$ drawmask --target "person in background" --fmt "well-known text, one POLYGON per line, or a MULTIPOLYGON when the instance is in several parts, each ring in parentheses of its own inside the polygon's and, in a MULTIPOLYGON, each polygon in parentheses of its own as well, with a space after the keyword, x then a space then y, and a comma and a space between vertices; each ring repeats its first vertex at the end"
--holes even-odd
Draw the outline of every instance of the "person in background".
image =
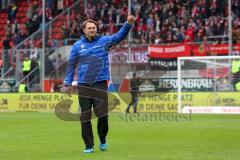
POLYGON ((137 113, 138 96, 140 94, 139 89, 140 82, 140 78, 136 76, 136 73, 133 73, 133 77, 130 80, 130 89, 131 97, 131 101, 128 106, 126 110, 126 113, 129 113, 130 107, 133 106, 133 112, 136 113, 137 113))
POLYGON ((27 81, 23 81, 23 82, 19 84, 18 89, 18 93, 24 93, 28 92, 28 88, 26 82, 27 81))
POLYGON ((233 75, 232 79, 233 77, 233 84, 234 88, 236 91, 240 91, 240 60, 233 60, 232 62, 232 66, 231 71, 233 75))
POLYGON ((26 55, 25 55, 22 65, 23 76, 26 77, 31 71, 31 61, 32 63, 31 59, 28 59, 30 58, 26 55))

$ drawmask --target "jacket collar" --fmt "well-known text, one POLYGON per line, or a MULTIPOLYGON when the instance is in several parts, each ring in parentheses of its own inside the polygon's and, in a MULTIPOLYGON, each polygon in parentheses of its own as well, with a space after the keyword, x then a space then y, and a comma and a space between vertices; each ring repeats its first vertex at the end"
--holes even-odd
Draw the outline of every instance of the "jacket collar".
POLYGON ((100 35, 98 34, 97 33, 95 37, 94 37, 92 41, 89 41, 86 37, 85 35, 82 35, 80 39, 84 42, 91 43, 95 42, 96 41, 100 38, 100 35))

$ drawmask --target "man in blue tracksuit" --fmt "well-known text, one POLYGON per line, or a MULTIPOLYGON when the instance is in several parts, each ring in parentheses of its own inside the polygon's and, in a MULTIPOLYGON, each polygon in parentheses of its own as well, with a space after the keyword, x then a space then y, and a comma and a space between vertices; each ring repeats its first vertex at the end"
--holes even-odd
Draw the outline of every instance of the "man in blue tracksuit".
POLYGON ((98 130, 98 134, 100 141, 99 147, 103 151, 107 149, 106 137, 108 130, 108 105, 107 86, 107 82, 110 78, 109 68, 108 51, 109 47, 118 43, 125 38, 126 38, 131 28, 135 21, 135 19, 132 15, 128 15, 127 20, 121 29, 117 33, 110 36, 97 36, 97 24, 94 20, 90 19, 83 22, 82 27, 84 34, 72 47, 72 48, 68 62, 64 83, 66 88, 65 91, 69 94, 73 91, 71 86, 74 76, 76 67, 77 67, 78 81, 78 94, 79 102, 81 109, 81 116, 80 116, 82 131, 82 137, 85 143, 86 147, 83 153, 92 153, 94 144, 93 139, 93 135, 91 122, 92 108, 95 114, 98 118, 98 122, 97 126, 98 130))

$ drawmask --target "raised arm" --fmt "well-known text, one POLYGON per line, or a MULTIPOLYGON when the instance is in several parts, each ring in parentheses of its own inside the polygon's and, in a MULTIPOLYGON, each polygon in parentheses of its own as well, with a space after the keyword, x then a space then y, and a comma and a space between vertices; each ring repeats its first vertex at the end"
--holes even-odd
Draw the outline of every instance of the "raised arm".
POLYGON ((125 22, 121 29, 116 33, 110 36, 106 36, 106 37, 108 40, 109 41, 114 44, 116 44, 120 42, 121 41, 126 38, 135 21, 135 17, 131 15, 128 15, 127 22, 125 22))

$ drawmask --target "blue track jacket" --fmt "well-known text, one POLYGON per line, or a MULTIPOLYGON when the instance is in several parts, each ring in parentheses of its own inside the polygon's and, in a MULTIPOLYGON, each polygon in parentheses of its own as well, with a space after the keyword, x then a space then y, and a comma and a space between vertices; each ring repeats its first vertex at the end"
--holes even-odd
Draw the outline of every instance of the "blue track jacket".
POLYGON ((110 78, 109 67, 108 50, 110 46, 115 45, 117 44, 127 36, 132 26, 126 22, 125 23, 120 30, 116 33, 110 36, 97 36, 91 41, 90 41, 83 35, 78 41, 73 44, 69 58, 64 82, 65 85, 71 85, 74 77, 75 72, 75 68, 78 67, 77 71, 78 73, 78 84, 86 84, 94 83, 98 81, 109 80, 110 78))

